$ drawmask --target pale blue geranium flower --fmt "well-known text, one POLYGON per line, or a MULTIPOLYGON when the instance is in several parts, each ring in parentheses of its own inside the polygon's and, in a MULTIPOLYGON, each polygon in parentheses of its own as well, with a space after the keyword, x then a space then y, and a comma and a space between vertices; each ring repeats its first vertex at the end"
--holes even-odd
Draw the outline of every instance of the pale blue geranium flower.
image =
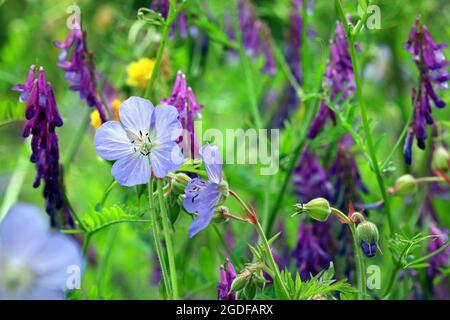
POLYGON ((217 146, 213 146, 206 144, 200 150, 208 177, 209 181, 199 178, 195 178, 190 181, 186 187, 185 190, 186 197, 183 203, 183 205, 186 211, 192 214, 198 214, 191 224, 188 233, 191 238, 199 232, 207 227, 210 223, 214 214, 215 209, 218 204, 221 197, 220 187, 222 183, 222 159, 217 146))
POLYGON ((95 147, 100 156, 106 160, 117 160, 112 167, 112 174, 118 183, 125 186, 132 186, 140 184, 146 184, 150 179, 152 170, 155 176, 159 178, 165 177, 169 171, 174 171, 178 169, 183 161, 181 150, 175 141, 180 137, 182 126, 178 119, 178 112, 174 106, 162 106, 154 107, 150 101, 139 97, 130 97, 121 104, 119 111, 120 121, 109 121, 101 125, 96 133, 94 141, 95 147))
POLYGON ((26 300, 49 299, 63 299, 65 290, 71 274, 75 269, 81 272, 82 262, 82 257, 77 243, 67 236, 59 233, 49 232, 48 223, 44 215, 34 206, 23 204, 18 204, 11 209, 0 224, 0 300, 7 299, 22 299, 26 300))

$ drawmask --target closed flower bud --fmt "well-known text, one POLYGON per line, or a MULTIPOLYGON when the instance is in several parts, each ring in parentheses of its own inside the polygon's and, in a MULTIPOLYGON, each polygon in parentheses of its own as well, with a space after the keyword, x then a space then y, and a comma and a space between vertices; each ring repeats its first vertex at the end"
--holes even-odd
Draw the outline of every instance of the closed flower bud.
POLYGON ((180 194, 184 194, 185 190, 185 189, 187 185, 191 179, 190 177, 183 173, 177 173, 173 175, 172 176, 172 186, 175 193, 180 194))
POLYGON ((438 170, 443 171, 447 171, 449 167, 450 157, 448 150, 441 146, 437 147, 439 148, 436 148, 433 154, 432 161, 432 168, 438 170))
POLYGON ((220 223, 224 222, 228 219, 225 214, 230 212, 228 208, 224 206, 219 206, 221 207, 217 207, 215 211, 211 222, 214 223, 220 223))
POLYGON ((231 286, 231 292, 237 292, 243 289, 246 285, 251 279, 252 278, 252 274, 248 269, 244 269, 236 278, 233 282, 231 286))
POLYGON ((365 256, 369 257, 373 257, 376 255, 377 245, 379 238, 379 232, 375 224, 371 222, 365 221, 359 224, 356 229, 356 233, 360 241, 361 247, 365 256))
POLYGON ((312 218, 319 221, 326 221, 331 213, 331 209, 328 201, 324 198, 316 198, 305 204, 295 204, 296 210, 296 214, 304 213, 308 214, 312 218))
POLYGON ((226 199, 230 194, 230 188, 228 186, 228 182, 227 182, 224 180, 222 180, 219 185, 219 191, 222 196, 222 197, 226 199))
POLYGON ((398 178, 395 183, 393 190, 396 195, 403 196, 407 196, 412 194, 417 190, 417 186, 416 179, 411 175, 409 173, 398 178))

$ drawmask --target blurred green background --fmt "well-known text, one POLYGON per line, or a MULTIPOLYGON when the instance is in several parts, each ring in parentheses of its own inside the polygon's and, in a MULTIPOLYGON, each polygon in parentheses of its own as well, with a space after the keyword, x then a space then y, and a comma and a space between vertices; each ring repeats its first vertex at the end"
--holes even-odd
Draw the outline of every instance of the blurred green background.
MULTIPOLYGON (((381 30, 363 30, 360 41, 362 50, 357 56, 363 64, 364 93, 374 128, 378 159, 385 159, 395 143, 411 112, 410 93, 417 80, 417 70, 409 54, 403 47, 416 16, 420 15, 437 42, 448 42, 450 38, 450 2, 445 0, 372 1, 381 8, 381 30)), ((64 40, 68 32, 66 25, 67 9, 74 1, 31 1, 3 1, 0 8, 0 110, 13 104, 18 108, 24 107, 17 103, 18 94, 9 90, 12 85, 24 82, 30 64, 36 64, 45 67, 47 79, 54 85, 56 100, 65 125, 57 130, 62 159, 88 107, 79 98, 78 93, 69 91, 63 72, 56 64, 59 52, 52 41, 64 40)), ((208 51, 204 55, 198 38, 190 37, 183 39, 178 37, 167 45, 166 72, 157 78, 156 100, 169 96, 177 69, 184 72, 200 103, 205 106, 202 112, 202 129, 248 128, 252 121, 249 100, 239 61, 230 61, 223 44, 210 39, 208 51)), ((137 89, 125 85, 128 64, 142 57, 154 58, 157 49, 158 29, 137 23, 137 9, 150 5, 148 1, 75 1, 81 9, 83 27, 87 33, 88 49, 93 52, 97 70, 120 91, 120 99, 143 94, 137 89)), ((83 292, 90 298, 139 299, 158 298, 159 286, 152 281, 157 263, 152 247, 150 229, 147 225, 120 224, 96 234, 92 240, 97 257, 96 265, 88 268, 83 283, 83 292)), ((214 228, 209 228, 191 241, 186 234, 190 218, 183 213, 177 221, 174 241, 177 254, 177 264, 184 290, 183 297, 215 299, 220 266, 226 254, 220 247, 220 241, 214 228)), ((89 128, 65 178, 68 195, 75 210, 81 214, 93 210, 111 181, 110 166, 98 157, 93 147, 94 128, 89 128)), ((32 189, 35 168, 20 161, 27 149, 21 136, 23 121, 18 120, 0 125, 0 193, 3 198, 18 164, 26 173, 18 197, 20 201, 30 202, 44 208, 41 190, 32 189)), ((328 40, 333 35, 337 16, 332 0, 313 1, 313 14, 308 20, 316 35, 308 39, 309 64, 305 69, 313 88, 318 87, 328 55, 328 40)), ((224 167, 229 184, 263 213, 264 196, 274 199, 282 180, 282 175, 271 177, 270 190, 265 194, 267 178, 259 175, 257 167, 239 165, 224 167)), ((283 50, 289 23, 290 1, 284 0, 254 1, 259 17, 267 23, 278 47, 283 50)), ((239 270, 251 257, 247 247, 255 238, 251 227, 234 223, 226 223, 216 226, 233 239, 233 261, 239 270)), ((210 0, 191 0, 186 9, 189 25, 195 25, 195 17, 210 15, 221 27, 225 24, 228 1, 210 0)), ((256 60, 253 67, 258 103, 264 105, 268 91, 281 95, 288 81, 280 71, 274 78, 258 72, 263 61, 256 60)), ((295 248, 299 219, 289 219, 296 198, 290 187, 278 216, 285 230, 282 247, 295 248)), ((301 105, 289 120, 281 138, 281 170, 295 143, 296 135, 302 127, 303 114, 301 105)), ((387 173, 387 185, 392 185, 396 177, 408 171, 421 173, 427 154, 414 147, 415 165, 409 169, 404 165, 400 147, 394 158, 395 171, 387 173)), ((408 217, 414 216, 420 208, 420 202, 405 206, 402 199, 395 198, 392 204, 395 222, 411 232, 416 226, 409 224, 408 217)), ((357 161, 370 194, 364 198, 368 203, 379 200, 378 185, 364 158, 358 156, 357 161)), ((108 206, 135 196, 137 190, 115 187, 107 201, 108 206)), ((320 146, 345 132, 343 128, 331 128, 312 145, 320 155, 326 153, 320 146)), ((435 204, 443 225, 449 227, 448 201, 435 198, 435 204)), ((382 238, 381 247, 383 253, 372 262, 388 270, 390 266, 389 250, 382 238)), ((434 109, 432 115, 448 128, 450 111, 448 107, 442 110, 434 109)), ((356 16, 356 1, 344 1, 346 11, 356 16)), ((383 230, 385 218, 376 213, 371 217, 383 230)), ((269 106, 275 113, 282 108, 279 98, 269 106)), ((396 294, 401 298, 407 297, 408 288, 406 284, 404 291, 400 288, 396 294)), ((231 211, 239 209, 233 201, 228 201, 231 211)), ((449 103, 449 91, 440 94, 449 103)), ((450 56, 449 50, 445 49, 446 57, 450 56)))

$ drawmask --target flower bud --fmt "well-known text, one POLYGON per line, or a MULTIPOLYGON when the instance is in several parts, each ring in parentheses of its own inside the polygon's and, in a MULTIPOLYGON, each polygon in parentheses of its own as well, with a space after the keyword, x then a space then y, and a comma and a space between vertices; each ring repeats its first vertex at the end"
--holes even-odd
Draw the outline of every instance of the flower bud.
POLYGON ((219 185, 219 191, 221 195, 220 199, 218 203, 221 204, 223 204, 229 195, 229 187, 228 183, 224 180, 223 179, 219 185))
POLYGON ((433 153, 432 160, 432 168, 438 170, 443 171, 447 171, 449 167, 450 157, 448 150, 447 150, 442 146, 438 146, 433 153))
POLYGON ((417 189, 417 185, 416 180, 413 176, 409 174, 405 174, 397 179, 394 186, 394 192, 396 195, 403 196, 407 196, 413 194, 417 189))
POLYGON ((174 191, 178 194, 184 194, 185 190, 185 189, 191 178, 184 173, 177 173, 173 175, 172 176, 172 186, 174 191))
POLYGON ((373 257, 376 255, 377 245, 379 238, 379 231, 374 223, 367 221, 359 223, 356 229, 356 233, 360 241, 360 244, 364 254, 368 257, 373 257))
POLYGON ((225 214, 228 213, 229 213, 229 209, 227 207, 223 206, 220 206, 215 209, 213 217, 211 222, 214 223, 220 223, 224 222, 228 219, 225 214))
POLYGON ((244 269, 234 280, 231 286, 231 292, 237 292, 243 289, 246 285, 251 279, 252 278, 252 274, 248 269, 244 269))
POLYGON ((295 204, 296 210, 295 214, 306 213, 312 218, 319 221, 324 221, 328 218, 331 213, 331 209, 328 201, 324 198, 316 198, 305 204, 295 204))

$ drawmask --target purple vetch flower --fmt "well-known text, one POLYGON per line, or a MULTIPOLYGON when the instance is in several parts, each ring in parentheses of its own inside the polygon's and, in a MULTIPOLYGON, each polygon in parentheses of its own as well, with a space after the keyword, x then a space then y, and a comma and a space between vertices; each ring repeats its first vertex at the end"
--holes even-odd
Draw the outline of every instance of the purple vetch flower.
POLYGON ((56 41, 54 42, 55 46, 61 50, 58 61, 58 66, 62 68, 65 72, 65 79, 70 85, 70 90, 79 92, 81 99, 85 100, 89 107, 95 107, 98 111, 102 122, 106 122, 108 118, 105 112, 105 108, 97 91, 95 64, 93 58, 93 54, 88 51, 86 44, 86 33, 80 29, 74 28, 69 33, 65 41, 64 42, 56 41))
POLYGON ((301 203, 308 202, 308 201, 317 197, 322 197, 330 201, 333 197, 333 186, 328 180, 326 171, 321 167, 313 152, 312 152, 306 148, 302 153, 300 160, 297 166, 294 170, 294 175, 293 182, 296 189, 296 193, 301 203))
POLYGON ((118 183, 125 186, 131 186, 148 183, 152 173, 159 178, 165 177, 169 171, 176 171, 183 162, 181 151, 176 142, 181 133, 181 124, 178 120, 178 113, 175 107, 169 106, 162 106, 154 107, 150 101, 139 97, 130 97, 121 104, 119 111, 120 121, 109 121, 102 124, 96 132, 94 143, 96 150, 104 160, 117 160, 112 167, 112 174, 118 183))
MULTIPOLYGON (((270 42, 270 30, 257 16, 249 0, 237 0, 237 5, 238 25, 239 25, 242 37, 242 43, 248 56, 255 58, 258 56, 263 56, 265 61, 264 65, 261 70, 262 72, 271 75, 273 75, 277 72, 270 42)), ((228 33, 230 39, 234 40, 238 39, 236 37, 234 28, 230 26, 228 33)))
MULTIPOLYGON (((450 247, 447 247, 444 251, 436 255, 429 259, 429 265, 426 270, 429 278, 432 279, 437 276, 441 273, 439 269, 446 266, 450 265, 450 247)), ((427 250, 428 253, 432 253, 444 245, 449 239, 449 229, 443 229, 439 228, 433 223, 430 228, 430 233, 438 237, 431 240, 428 245, 427 250)))
POLYGON ((36 207, 25 204, 17 204, 9 211, 0 225, 0 300, 6 299, 23 300, 58 299, 64 299, 64 291, 67 287, 70 275, 77 272, 79 276, 82 268, 82 257, 78 245, 69 237, 62 234, 49 232, 47 222, 42 214, 36 207))
MULTIPOLYGON (((349 49, 349 45, 341 22, 339 20, 336 25, 336 29, 335 40, 330 40, 330 58, 327 64, 325 74, 324 88, 328 91, 330 100, 336 103, 337 107, 353 93, 356 88, 354 78, 354 74, 349 49), (339 101, 334 101, 337 97, 339 101)), ((325 101, 322 100, 319 111, 312 123, 308 133, 308 138, 314 138, 323 128, 328 118, 332 120, 335 125, 336 121, 336 117, 334 112, 327 105, 325 101)))
POLYGON ((307 224, 304 219, 299 226, 297 245, 291 255, 296 259, 296 263, 301 277, 303 281, 310 280, 311 275, 315 275, 322 270, 328 268, 330 263, 332 260, 329 254, 324 250, 314 232, 314 226, 322 224, 319 222, 313 222, 313 224, 307 224))
POLYGON ((188 87, 185 75, 180 71, 178 71, 174 85, 170 97, 161 100, 161 103, 173 106, 178 110, 178 118, 182 125, 184 130, 183 135, 176 141, 182 145, 184 154, 194 158, 198 151, 198 144, 195 138, 194 119, 201 118, 200 110, 205 106, 197 104, 195 95, 191 87, 188 87))
POLYGON ((450 65, 450 61, 446 60, 442 50, 448 44, 436 44, 431 36, 427 27, 417 18, 413 26, 406 44, 405 49, 413 55, 413 60, 420 72, 419 83, 418 87, 413 89, 412 93, 413 109, 414 107, 413 120, 410 125, 404 147, 404 154, 405 162, 410 165, 412 161, 412 148, 413 138, 415 135, 417 142, 417 146, 421 149, 425 149, 425 141, 427 138, 427 131, 426 126, 433 124, 431 101, 438 108, 444 108, 446 104, 437 94, 435 89, 439 89, 443 90, 448 88, 448 82, 450 79, 450 75, 446 67, 450 65))
MULTIPOLYGON (((186 38, 188 34, 186 16, 184 12, 180 12, 178 16, 171 27, 169 38, 174 39, 178 30, 181 37, 186 38)), ((160 12, 164 19, 168 19, 167 18, 169 12, 170 0, 153 0, 150 6, 151 9, 160 12)))
POLYGON ((36 176, 32 187, 36 188, 39 187, 42 179, 44 183, 43 195, 46 200, 46 210, 50 217, 52 226, 55 226, 63 224, 67 227, 73 227, 74 223, 68 209, 61 218, 56 216, 57 211, 64 207, 64 198, 60 173, 59 155, 58 138, 55 131, 55 127, 61 127, 63 122, 59 113, 53 91, 52 85, 46 81, 44 69, 40 67, 38 73, 38 77, 35 78, 36 68, 33 64, 30 68, 25 84, 19 84, 13 87, 12 90, 22 92, 18 101, 27 103, 25 113, 26 120, 22 135, 25 138, 32 135, 31 142, 32 153, 30 159, 36 166, 36 176))
POLYGON ((359 208, 362 201, 360 194, 362 193, 367 194, 368 190, 362 181, 361 177, 352 149, 354 143, 353 138, 350 134, 345 134, 341 139, 341 140, 337 147, 336 157, 332 166, 329 172, 329 175, 334 183, 334 191, 335 189, 334 197, 331 202, 335 204, 344 211, 347 211, 349 203, 355 203, 359 208))
POLYGON ((230 292, 232 283, 237 276, 237 273, 228 257, 224 265, 220 267, 220 281, 217 286, 218 294, 218 300, 236 300, 236 293, 230 292))
POLYGON ((220 187, 222 184, 222 159, 218 147, 207 144, 200 149, 209 181, 207 181, 201 178, 193 178, 188 184, 185 189, 185 193, 186 197, 183 203, 184 209, 189 213, 197 215, 190 225, 189 231, 189 235, 191 238, 204 229, 209 225, 214 214, 215 209, 218 204, 221 197, 220 187))

